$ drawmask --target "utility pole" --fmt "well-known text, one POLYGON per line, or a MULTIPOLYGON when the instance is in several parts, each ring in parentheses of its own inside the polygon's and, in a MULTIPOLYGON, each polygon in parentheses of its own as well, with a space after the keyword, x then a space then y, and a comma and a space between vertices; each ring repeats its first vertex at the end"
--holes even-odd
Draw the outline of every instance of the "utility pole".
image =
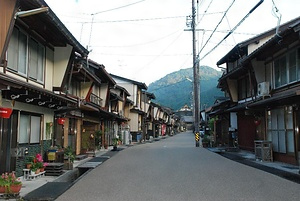
POLYGON ((202 144, 199 130, 199 120, 200 106, 199 108, 200 102, 200 87, 199 64, 199 59, 197 55, 196 48, 196 24, 195 20, 196 16, 196 10, 194 0, 192 0, 192 23, 191 23, 193 42, 193 79, 194 99, 194 127, 196 147, 199 147, 199 140, 201 145, 202 144))

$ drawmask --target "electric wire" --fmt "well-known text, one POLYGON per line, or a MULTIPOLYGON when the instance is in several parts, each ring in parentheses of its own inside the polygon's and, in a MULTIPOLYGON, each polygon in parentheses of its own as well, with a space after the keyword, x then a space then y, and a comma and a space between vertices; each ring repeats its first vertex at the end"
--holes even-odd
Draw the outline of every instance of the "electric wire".
POLYGON ((146 45, 152 43, 162 40, 171 36, 179 32, 180 31, 182 31, 182 28, 181 28, 177 30, 176 31, 169 34, 160 38, 150 41, 142 43, 129 45, 115 46, 101 46, 93 45, 90 47, 98 47, 113 48, 117 48, 115 47, 122 48, 133 47, 146 45))
MULTIPOLYGON (((181 18, 185 18, 187 16, 171 16, 169 17, 164 17, 148 18, 132 19, 115 20, 97 20, 99 21, 95 20, 94 19, 93 24, 104 23, 114 23, 131 22, 148 21, 162 20, 173 19, 181 18)), ((65 23, 78 23, 83 24, 81 23, 88 24, 93 23, 90 21, 84 21, 68 22, 68 21, 65 23)))
POLYGON ((150 65, 152 63, 166 51, 170 46, 176 42, 183 33, 182 31, 167 47, 163 49, 161 53, 157 56, 154 58, 149 62, 141 68, 137 70, 139 71, 138 72, 150 65))
POLYGON ((145 1, 147 0, 142 0, 137 2, 136 2, 122 6, 115 8, 107 10, 94 13, 91 14, 92 17, 91 26, 90 32, 88 45, 87 49, 89 50, 90 45, 92 36, 92 32, 93 26, 95 15, 96 15, 106 12, 112 11, 126 7, 131 6, 138 3, 145 1))
MULTIPOLYGON (((226 15, 226 19, 229 29, 231 29, 231 27, 227 16, 226 15)), ((233 34, 232 38, 234 43, 237 44, 235 39, 233 34)), ((235 34, 237 34, 236 31, 235 34)))
MULTIPOLYGON (((225 40, 242 24, 256 8, 262 4, 264 0, 260 0, 244 17, 239 21, 233 29, 231 29, 229 33, 215 46, 207 53, 202 57, 199 59, 201 60, 203 59, 212 52, 225 40)), ((199 58, 199 53, 198 56, 199 58)))
POLYGON ((130 6, 134 5, 135 4, 141 3, 142 2, 147 0, 143 0, 136 2, 122 6, 106 10, 97 12, 90 15, 98 15, 98 14, 112 11, 116 10, 130 6))
POLYGON ((212 37, 219 26, 220 25, 227 14, 229 10, 233 5, 235 2, 235 0, 233 0, 229 7, 227 9, 224 13, 224 14, 217 25, 216 26, 215 28, 205 43, 202 47, 198 54, 199 57, 200 54, 208 43, 209 41, 212 37))
POLYGON ((202 21, 207 12, 211 5, 213 1, 214 0, 211 0, 208 6, 204 12, 201 18, 197 23, 196 26, 202 21))

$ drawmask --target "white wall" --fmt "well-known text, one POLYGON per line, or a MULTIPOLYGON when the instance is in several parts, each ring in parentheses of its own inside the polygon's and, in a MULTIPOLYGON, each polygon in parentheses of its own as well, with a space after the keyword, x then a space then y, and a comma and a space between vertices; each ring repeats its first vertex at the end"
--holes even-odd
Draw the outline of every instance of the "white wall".
POLYGON ((68 45, 65 47, 55 47, 54 54, 54 61, 53 80, 53 87, 60 87, 62 83, 63 78, 66 72, 67 66, 70 59, 70 56, 72 52, 72 46, 68 45))

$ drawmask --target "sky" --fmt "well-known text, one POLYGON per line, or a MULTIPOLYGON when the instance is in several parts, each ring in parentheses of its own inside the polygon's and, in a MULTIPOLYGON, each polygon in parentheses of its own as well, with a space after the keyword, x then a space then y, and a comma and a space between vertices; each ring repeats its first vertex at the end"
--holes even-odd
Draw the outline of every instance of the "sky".
MULTIPOLYGON (((46 2, 80 43, 90 51, 89 58, 105 66, 106 70, 110 73, 144 83, 149 84, 175 71, 192 67, 193 51, 192 33, 189 26, 192 13, 192 0, 62 0, 46 0, 46 2)), ((298 11, 300 4, 300 0, 266 0, 249 15, 250 10, 261 0, 199 0, 195 0, 197 32, 196 39, 197 53, 200 59, 200 66, 205 65, 220 70, 215 64, 237 44, 265 31, 276 27, 279 21, 277 16, 281 16, 280 25, 299 16, 298 11), (233 33, 223 40, 229 31, 234 29, 233 33)))

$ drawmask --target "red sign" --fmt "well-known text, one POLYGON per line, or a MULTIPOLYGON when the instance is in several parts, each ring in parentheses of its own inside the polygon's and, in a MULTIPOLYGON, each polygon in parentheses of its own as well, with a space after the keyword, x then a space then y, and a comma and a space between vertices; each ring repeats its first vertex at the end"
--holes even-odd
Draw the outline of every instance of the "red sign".
POLYGON ((65 121, 65 118, 58 118, 57 121, 58 124, 63 125, 65 121))
POLYGON ((10 118, 11 115, 13 110, 12 108, 6 108, 0 107, 0 117, 3 118, 10 118))

